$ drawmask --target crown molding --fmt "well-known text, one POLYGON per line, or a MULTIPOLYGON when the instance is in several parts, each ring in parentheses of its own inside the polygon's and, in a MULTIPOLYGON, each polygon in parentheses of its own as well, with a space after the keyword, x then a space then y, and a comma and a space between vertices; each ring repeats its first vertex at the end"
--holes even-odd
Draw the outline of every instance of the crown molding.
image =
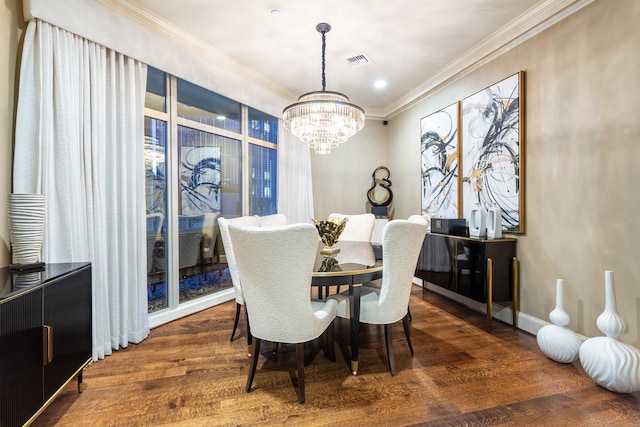
POLYGON ((479 43, 443 68, 427 81, 390 105, 384 110, 387 111, 386 118, 391 118, 401 113, 442 87, 468 74, 526 41, 541 32, 593 2, 595 0, 545 0, 537 4, 479 43))
MULTIPOLYGON (((543 0, 473 47, 443 68, 422 84, 386 107, 377 109, 366 109, 367 119, 380 120, 393 118, 444 86, 470 73, 593 2, 595 0, 543 0)), ((208 44, 129 0, 95 0, 117 13, 192 51, 218 65, 284 99, 297 99, 297 95, 259 74, 208 44)))
POLYGON ((252 82, 284 99, 297 99, 297 95, 293 94, 271 80, 267 79, 249 68, 196 37, 132 2, 128 0, 95 0, 117 13, 190 50, 241 77, 252 82))

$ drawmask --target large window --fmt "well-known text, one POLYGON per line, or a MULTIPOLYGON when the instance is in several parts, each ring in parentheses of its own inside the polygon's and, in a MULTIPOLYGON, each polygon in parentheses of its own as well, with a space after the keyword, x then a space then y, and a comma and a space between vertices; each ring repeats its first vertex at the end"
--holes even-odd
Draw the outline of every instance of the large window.
POLYGON ((251 215, 267 215, 277 212, 277 154, 278 122, 277 118, 266 114, 252 108, 248 108, 248 123, 249 145, 248 150, 250 173, 250 185, 249 210, 251 215))
POLYGON ((205 301, 221 291, 231 289, 232 285, 218 231, 217 218, 245 215, 265 215, 277 212, 277 139, 278 119, 198 86, 149 67, 145 115, 145 148, 147 191, 147 232, 149 313, 176 313, 168 317, 176 318, 188 313, 182 307, 205 301))

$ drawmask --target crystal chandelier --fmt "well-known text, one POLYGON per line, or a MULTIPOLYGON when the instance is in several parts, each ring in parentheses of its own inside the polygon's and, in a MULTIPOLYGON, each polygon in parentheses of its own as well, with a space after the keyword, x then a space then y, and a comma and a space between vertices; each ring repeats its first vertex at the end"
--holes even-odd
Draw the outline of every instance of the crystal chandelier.
POLYGON ((289 130, 319 154, 326 154, 360 130, 364 126, 365 114, 363 109, 349 102, 349 98, 342 93, 326 91, 325 66, 326 33, 332 28, 326 23, 321 23, 316 26, 316 30, 322 34, 322 91, 309 92, 300 96, 297 102, 283 109, 283 123, 285 128, 289 130))

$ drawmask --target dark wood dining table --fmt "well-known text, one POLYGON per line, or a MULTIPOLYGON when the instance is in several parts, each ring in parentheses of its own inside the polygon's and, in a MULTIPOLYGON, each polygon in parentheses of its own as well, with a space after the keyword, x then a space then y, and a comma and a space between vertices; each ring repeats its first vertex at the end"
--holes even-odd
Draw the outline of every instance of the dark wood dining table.
POLYGON ((357 375, 358 367, 359 327, 361 286, 365 283, 381 278, 383 273, 383 265, 381 260, 376 258, 374 253, 380 252, 377 247, 369 242, 340 241, 336 245, 341 251, 331 256, 321 254, 322 245, 319 246, 318 254, 312 275, 312 286, 319 287, 347 285, 349 290, 350 336, 351 358, 351 370, 353 375, 357 375))

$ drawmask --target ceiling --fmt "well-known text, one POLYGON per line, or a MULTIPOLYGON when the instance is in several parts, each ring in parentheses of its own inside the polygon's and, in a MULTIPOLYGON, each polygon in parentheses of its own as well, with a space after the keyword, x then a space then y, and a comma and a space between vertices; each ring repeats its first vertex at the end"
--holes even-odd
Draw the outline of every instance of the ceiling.
POLYGON ((457 74, 520 41, 527 32, 531 34, 571 13, 571 9, 585 0, 261 0, 257 1, 241 0, 100 0, 107 6, 163 33, 176 35, 212 52, 226 67, 266 86, 293 103, 300 94, 322 89, 321 66, 322 35, 314 29, 319 22, 329 23, 333 29, 326 35, 326 90, 342 92, 354 103, 364 108, 368 117, 388 118, 457 74), (348 58, 363 56, 369 61, 353 67, 348 58), (384 81, 387 87, 375 88, 376 81, 384 81))

